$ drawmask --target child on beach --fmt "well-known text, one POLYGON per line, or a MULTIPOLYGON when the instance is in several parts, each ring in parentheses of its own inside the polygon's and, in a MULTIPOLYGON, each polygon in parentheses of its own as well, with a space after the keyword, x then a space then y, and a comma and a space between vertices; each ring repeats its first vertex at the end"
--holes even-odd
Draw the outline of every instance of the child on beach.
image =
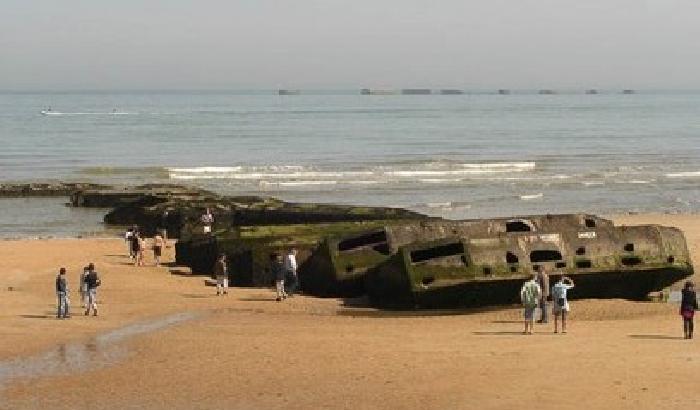
POLYGON ((163 237, 158 233, 157 232, 153 239, 153 250, 154 254, 155 266, 160 266, 160 258, 165 244, 164 241, 163 237))
POLYGON ((561 317, 561 323, 562 333, 566 333, 566 321, 567 315, 570 310, 567 297, 567 291, 574 287, 574 283, 572 279, 563 275, 558 282, 552 287, 552 291, 553 307, 552 311, 554 318, 554 333, 558 333, 558 322, 561 317))
POLYGON ((524 329, 523 334, 532 334, 534 327, 534 313, 542 293, 539 284, 537 283, 538 275, 536 271, 532 276, 531 279, 524 283, 521 289, 520 294, 521 301, 524 307, 524 329))
POLYGON ((59 271, 59 273, 56 278, 56 290, 58 302, 57 311, 57 319, 70 318, 69 308, 68 293, 68 287, 66 279, 66 269, 62 267, 59 271))
POLYGON ((215 264, 214 268, 214 272, 216 280, 216 287, 217 291, 216 295, 218 296, 222 294, 227 296, 228 282, 228 274, 226 260, 226 255, 222 253, 215 264))
POLYGON ((683 318, 684 330, 684 339, 693 339, 694 322, 693 324, 694 313, 698 308, 697 296, 695 290, 693 282, 687 280, 682 291, 682 297, 680 309, 680 313, 683 318))

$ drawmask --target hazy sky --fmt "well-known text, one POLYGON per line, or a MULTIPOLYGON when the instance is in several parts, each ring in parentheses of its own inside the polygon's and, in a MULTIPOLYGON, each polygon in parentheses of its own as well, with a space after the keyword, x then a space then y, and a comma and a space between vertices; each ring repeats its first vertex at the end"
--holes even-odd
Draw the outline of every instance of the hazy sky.
POLYGON ((513 88, 574 87, 627 88, 700 88, 700 0, 233 0, 224 1, 202 0, 0 0, 0 89, 223 88, 280 88, 414 87, 513 88))

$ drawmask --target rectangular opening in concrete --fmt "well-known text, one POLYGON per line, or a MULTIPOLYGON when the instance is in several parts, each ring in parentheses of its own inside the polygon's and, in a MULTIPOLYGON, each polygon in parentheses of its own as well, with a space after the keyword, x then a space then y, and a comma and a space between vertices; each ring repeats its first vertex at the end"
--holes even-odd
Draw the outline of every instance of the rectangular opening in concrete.
POLYGON ((543 262, 558 261, 562 260, 562 254, 557 250, 535 250, 530 253, 530 261, 533 263, 543 262))
POLYGON ((530 225, 524 221, 520 220, 515 220, 517 221, 510 221, 506 222, 506 232, 528 232, 532 231, 532 229, 531 225, 530 225))
POLYGON ((417 263, 433 259, 452 256, 459 255, 464 253, 464 245, 460 242, 456 242, 425 249, 418 250, 410 252, 411 263, 417 263))
POLYGON ((640 257, 636 256, 627 256, 621 258, 621 263, 626 266, 635 266, 643 263, 640 257))
POLYGON ((385 244, 387 240, 386 232, 383 230, 377 231, 351 238, 346 239, 338 243, 338 251, 348 251, 360 248, 385 244))
POLYGON ((592 266, 592 262, 589 260, 577 260, 576 263, 576 268, 583 269, 591 268, 592 266))

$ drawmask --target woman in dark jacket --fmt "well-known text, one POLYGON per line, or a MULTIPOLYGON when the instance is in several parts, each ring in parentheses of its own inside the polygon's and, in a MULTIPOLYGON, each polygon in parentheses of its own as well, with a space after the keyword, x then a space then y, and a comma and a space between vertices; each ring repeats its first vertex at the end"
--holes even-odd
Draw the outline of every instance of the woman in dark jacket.
POLYGON ((693 335, 693 329, 694 325, 693 321, 694 313, 698 308, 697 298, 693 282, 687 281, 682 292, 682 298, 680 312, 683 318, 685 339, 692 339, 693 335))

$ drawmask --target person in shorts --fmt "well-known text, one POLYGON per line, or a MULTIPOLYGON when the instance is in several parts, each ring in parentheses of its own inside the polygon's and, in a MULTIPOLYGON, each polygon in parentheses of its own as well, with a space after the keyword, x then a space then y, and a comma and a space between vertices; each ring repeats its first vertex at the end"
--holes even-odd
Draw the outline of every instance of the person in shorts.
POLYGON ((562 333, 566 333, 566 321, 568 313, 570 309, 567 296, 567 291, 574 288, 574 283, 572 279, 566 276, 562 276, 556 284, 552 288, 551 296, 552 294, 553 304, 552 313, 554 317, 554 333, 558 333, 558 323, 561 318, 561 325, 562 333))
POLYGON ((534 314, 539 302, 542 292, 537 280, 538 276, 537 273, 533 273, 532 277, 528 281, 524 283, 521 289, 520 294, 521 301, 524 307, 524 330, 523 334, 532 334, 534 327, 534 314))

